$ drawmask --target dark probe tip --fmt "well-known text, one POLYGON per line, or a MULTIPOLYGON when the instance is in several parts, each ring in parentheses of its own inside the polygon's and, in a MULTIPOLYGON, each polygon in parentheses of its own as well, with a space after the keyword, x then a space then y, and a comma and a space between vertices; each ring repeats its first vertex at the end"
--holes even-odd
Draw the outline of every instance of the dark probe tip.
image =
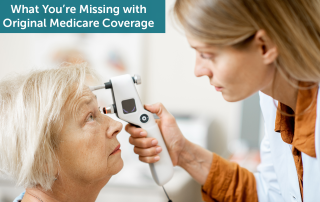
POLYGON ((109 82, 104 83, 105 85, 105 89, 109 89, 112 88, 112 84, 110 80, 109 82))

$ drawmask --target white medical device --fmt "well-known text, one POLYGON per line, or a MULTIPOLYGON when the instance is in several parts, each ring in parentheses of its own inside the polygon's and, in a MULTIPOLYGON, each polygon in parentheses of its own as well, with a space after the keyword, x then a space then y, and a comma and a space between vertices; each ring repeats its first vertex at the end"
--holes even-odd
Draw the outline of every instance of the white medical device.
POLYGON ((111 78, 110 81, 101 86, 91 87, 90 88, 92 91, 100 89, 111 89, 112 94, 114 103, 110 106, 104 109, 104 114, 115 113, 118 118, 140 127, 147 131, 148 137, 156 138, 158 141, 158 145, 162 147, 162 152, 159 154, 160 158, 159 162, 149 164, 152 175, 155 182, 160 186, 162 186, 168 182, 172 178, 173 174, 173 165, 166 146, 158 126, 154 118, 152 113, 144 109, 135 86, 135 84, 141 84, 141 77, 138 75, 131 76, 127 74, 111 78))

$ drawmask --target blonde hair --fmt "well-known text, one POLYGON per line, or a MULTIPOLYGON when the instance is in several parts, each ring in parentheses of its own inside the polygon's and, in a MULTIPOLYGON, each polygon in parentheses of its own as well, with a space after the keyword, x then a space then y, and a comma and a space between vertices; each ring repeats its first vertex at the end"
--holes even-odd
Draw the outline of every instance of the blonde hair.
POLYGON ((245 44, 251 36, 261 29, 265 30, 268 35, 278 47, 279 56, 275 62, 277 68, 282 74, 300 81, 320 82, 320 0, 254 0, 176 0, 174 8, 174 14, 184 28, 187 34, 207 44, 225 46, 235 46, 245 44))
POLYGON ((38 185, 47 190, 51 188, 57 172, 58 161, 55 155, 55 151, 59 144, 58 135, 63 125, 62 109, 70 98, 73 99, 82 93, 85 81, 87 75, 93 75, 92 70, 85 64, 81 64, 73 65, 69 64, 58 68, 43 70, 35 70, 25 75, 21 75, 7 78, 0 82, 0 173, 10 177, 17 181, 17 186, 32 187, 38 185))

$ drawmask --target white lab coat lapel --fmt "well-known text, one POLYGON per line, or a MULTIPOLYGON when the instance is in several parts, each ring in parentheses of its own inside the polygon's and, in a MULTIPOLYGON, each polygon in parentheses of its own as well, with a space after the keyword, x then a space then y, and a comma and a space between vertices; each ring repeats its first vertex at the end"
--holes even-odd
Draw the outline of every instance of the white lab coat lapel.
POLYGON ((303 186, 304 198, 304 202, 309 202, 320 201, 320 147, 320 102, 319 91, 318 89, 317 108, 317 114, 315 130, 315 142, 316 154, 317 158, 313 158, 303 153, 302 152, 303 171, 304 169, 303 178, 303 186))
POLYGON ((320 169, 320 117, 319 119, 320 115, 320 94, 319 96, 320 92, 320 82, 319 85, 317 100, 317 114, 315 130, 315 144, 316 154, 318 165, 319 171, 320 169))
POLYGON ((272 98, 260 92, 261 105, 263 106, 262 111, 264 115, 265 120, 266 132, 270 141, 271 153, 273 161, 274 168, 276 173, 278 182, 281 192, 283 198, 287 201, 292 201, 301 202, 301 197, 298 178, 297 176, 297 172, 292 153, 291 149, 291 145, 284 142, 281 137, 281 134, 274 131, 275 125, 276 113, 277 109, 274 103, 272 98))
POLYGON ((273 137, 269 137, 273 143, 270 145, 274 161, 275 169, 278 179, 279 185, 282 191, 283 197, 288 201, 294 201, 301 202, 301 197, 297 172, 295 164, 292 153, 291 147, 292 146, 282 141, 281 134, 276 132, 272 131, 274 133, 269 133, 273 137))

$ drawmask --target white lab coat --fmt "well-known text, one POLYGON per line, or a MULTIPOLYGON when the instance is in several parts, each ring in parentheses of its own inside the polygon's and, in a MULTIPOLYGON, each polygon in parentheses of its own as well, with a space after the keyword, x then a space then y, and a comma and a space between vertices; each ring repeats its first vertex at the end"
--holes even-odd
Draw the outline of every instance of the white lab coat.
MULTIPOLYGON (((260 103, 265 123, 265 136, 262 141, 261 146, 261 163, 258 167, 258 171, 255 175, 257 186, 258 197, 260 202, 279 202, 283 201, 288 202, 301 202, 301 197, 296 167, 294 161, 290 144, 285 143, 282 139, 280 133, 274 132, 276 113, 276 107, 272 98, 260 92, 260 103)), ((304 172, 303 175, 303 202, 313 202, 320 201, 320 122, 320 104, 319 91, 318 89, 317 108, 317 114, 315 131, 316 153, 317 158, 313 158, 301 152, 304 172)))

